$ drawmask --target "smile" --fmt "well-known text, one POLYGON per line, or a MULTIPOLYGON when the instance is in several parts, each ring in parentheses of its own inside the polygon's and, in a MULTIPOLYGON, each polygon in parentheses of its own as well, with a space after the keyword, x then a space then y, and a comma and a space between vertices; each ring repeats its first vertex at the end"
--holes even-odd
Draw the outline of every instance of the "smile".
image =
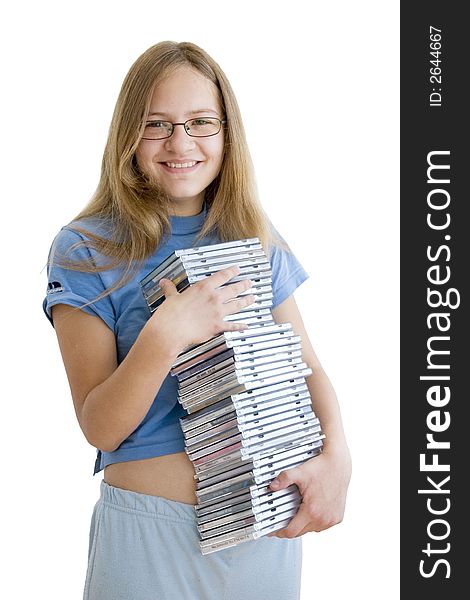
POLYGON ((197 161, 189 161, 191 162, 180 163, 166 162, 165 165, 170 168, 175 169, 191 168, 197 164, 197 161))

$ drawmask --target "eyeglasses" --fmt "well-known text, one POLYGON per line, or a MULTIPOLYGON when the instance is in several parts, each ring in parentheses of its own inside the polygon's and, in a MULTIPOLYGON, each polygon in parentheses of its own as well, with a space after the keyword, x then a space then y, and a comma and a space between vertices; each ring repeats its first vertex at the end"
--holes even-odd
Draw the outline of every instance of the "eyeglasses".
POLYGON ((182 125, 186 133, 192 137, 208 137, 216 135, 220 132, 221 126, 227 122, 214 117, 197 117, 182 123, 175 123, 159 120, 155 120, 147 121, 142 139, 147 140, 159 140, 171 137, 174 131, 175 126, 182 125))

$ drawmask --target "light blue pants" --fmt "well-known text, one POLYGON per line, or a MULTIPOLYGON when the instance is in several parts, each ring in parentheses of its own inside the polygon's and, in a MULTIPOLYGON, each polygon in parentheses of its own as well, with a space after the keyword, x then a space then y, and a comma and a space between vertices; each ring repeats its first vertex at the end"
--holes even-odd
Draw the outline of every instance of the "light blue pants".
POLYGON ((110 486, 102 480, 101 495, 94 509, 90 532, 89 560, 83 600, 298 600, 300 596, 300 582, 302 554, 300 538, 290 540, 264 537, 206 555, 201 554, 194 510, 191 505, 168 500, 158 497, 131 492, 110 486))

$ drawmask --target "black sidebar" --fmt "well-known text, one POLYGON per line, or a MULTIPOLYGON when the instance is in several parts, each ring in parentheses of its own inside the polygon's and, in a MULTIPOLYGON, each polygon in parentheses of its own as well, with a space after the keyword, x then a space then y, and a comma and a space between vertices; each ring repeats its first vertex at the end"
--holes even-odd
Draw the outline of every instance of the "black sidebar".
POLYGON ((401 555, 401 599, 458 600, 469 596, 470 570, 470 492, 466 491, 470 472, 470 426, 468 417, 470 401, 469 287, 470 263, 470 185, 470 141, 469 62, 470 26, 463 14, 465 3, 427 1, 401 2, 401 287, 401 555))

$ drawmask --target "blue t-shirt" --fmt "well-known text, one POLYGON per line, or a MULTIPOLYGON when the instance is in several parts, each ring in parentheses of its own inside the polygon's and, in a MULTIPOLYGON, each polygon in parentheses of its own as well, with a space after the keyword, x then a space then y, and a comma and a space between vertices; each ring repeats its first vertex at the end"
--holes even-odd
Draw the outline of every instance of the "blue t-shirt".
MULTIPOLYGON (((115 334, 118 364, 123 361, 151 314, 141 291, 140 280, 156 267, 175 250, 192 247, 206 217, 206 209, 197 215, 188 217, 171 216, 171 236, 164 240, 153 255, 147 259, 140 270, 131 281, 103 298, 85 306, 81 309, 102 319, 115 334)), ((186 412, 179 403, 177 397, 177 380, 168 374, 147 414, 135 431, 113 452, 98 451, 94 474, 113 463, 149 458, 184 451, 184 440, 179 420, 186 412)), ((74 222, 61 229, 52 244, 49 257, 47 294, 43 304, 44 311, 52 324, 51 307, 57 304, 66 304, 77 308, 93 300, 116 282, 119 272, 115 270, 90 273, 64 268, 53 263, 65 255, 72 260, 93 259, 96 264, 100 264, 100 257, 96 251, 83 245, 69 253, 70 247, 87 238, 74 229, 74 222)), ((270 259, 272 271, 273 308, 283 302, 308 276, 293 254, 276 246, 272 246, 270 259)), ((103 225, 99 220, 88 219, 76 224, 86 230, 100 234, 104 234, 103 225)), ((219 242, 216 238, 205 238, 197 242, 198 246, 219 242)))

